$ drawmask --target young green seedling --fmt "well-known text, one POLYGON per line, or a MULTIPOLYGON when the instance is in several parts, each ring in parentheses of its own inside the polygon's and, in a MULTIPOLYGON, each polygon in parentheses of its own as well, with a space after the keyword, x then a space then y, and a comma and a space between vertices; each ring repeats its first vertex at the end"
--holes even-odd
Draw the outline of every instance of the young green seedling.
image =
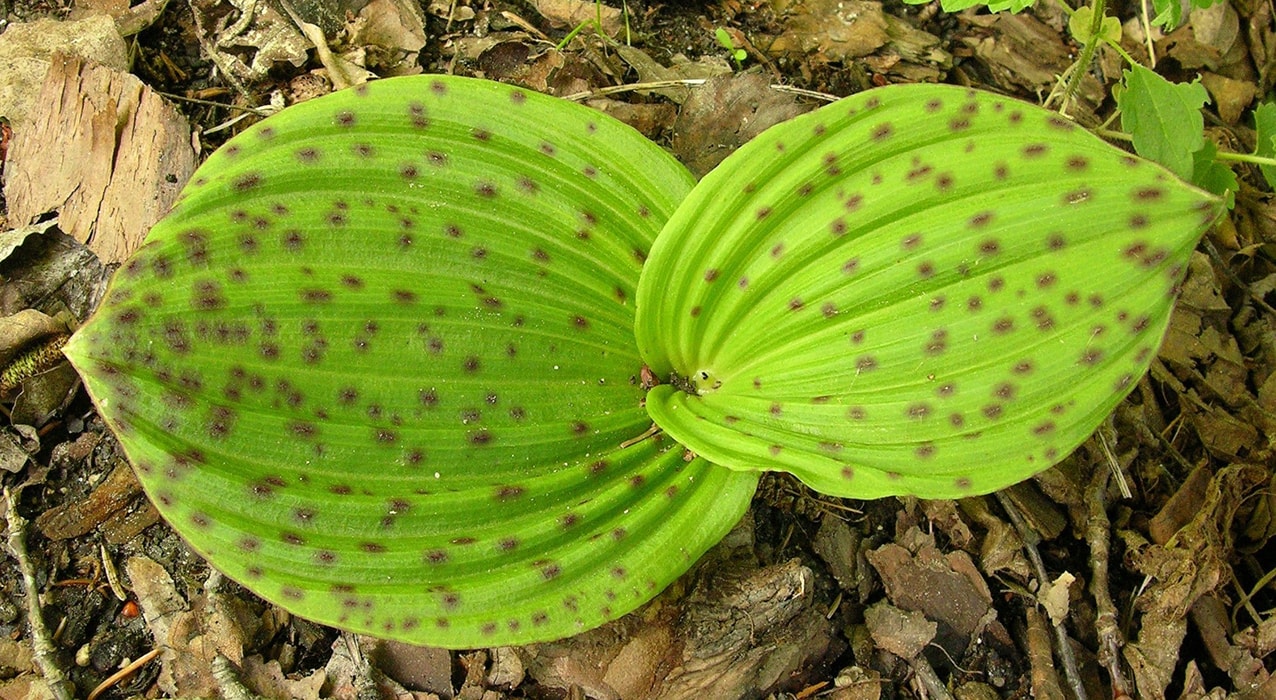
POLYGON ((747 57, 747 52, 745 49, 736 47, 729 32, 724 27, 717 27, 715 30, 715 37, 719 45, 726 50, 739 69, 743 69, 743 62, 747 57))
POLYGON ((586 108, 496 83, 425 75, 384 81, 293 107, 237 136, 203 165, 177 207, 118 274, 103 306, 65 349, 163 515, 211 563, 267 598, 305 617, 376 635, 452 647, 521 643, 571 635, 633 610, 682 573, 741 516, 763 469, 787 470, 827 493, 863 497, 910 493, 933 497, 983 493, 1044 470, 1085 438, 1145 369, 1163 331, 1186 254, 1219 210, 1219 202, 1031 105, 945 86, 897 86, 849 98, 765 133, 694 187, 686 170, 634 131, 586 108))

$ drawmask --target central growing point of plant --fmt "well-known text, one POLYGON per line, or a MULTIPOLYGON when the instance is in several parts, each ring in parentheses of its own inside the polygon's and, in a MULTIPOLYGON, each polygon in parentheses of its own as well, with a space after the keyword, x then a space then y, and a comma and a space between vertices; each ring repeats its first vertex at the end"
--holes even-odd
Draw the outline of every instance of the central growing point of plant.
POLYGON ((699 184, 670 156, 621 123, 583 107, 498 83, 442 75, 381 81, 298 105, 245 131, 207 159, 175 208, 117 274, 103 306, 65 348, 162 515, 209 561, 265 598, 308 618, 375 635, 451 647, 520 643, 568 636, 620 616, 653 597, 723 536, 745 511, 762 470, 787 470, 824 493, 864 498, 907 493, 935 499, 990 492, 1050 466, 1082 442, 1144 372, 1162 337, 1186 257, 1220 210, 1219 200, 1029 104, 948 86, 898 86, 856 95, 772 129, 734 154, 699 184))

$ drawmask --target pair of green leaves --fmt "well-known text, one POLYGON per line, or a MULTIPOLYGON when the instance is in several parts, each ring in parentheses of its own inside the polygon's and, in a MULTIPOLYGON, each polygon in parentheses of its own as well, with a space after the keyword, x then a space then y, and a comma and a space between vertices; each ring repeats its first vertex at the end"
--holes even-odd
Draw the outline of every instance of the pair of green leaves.
POLYGON ((723 536, 745 511, 761 470, 788 470, 824 493, 863 498, 902 494, 944 499, 996 490, 1052 465, 1085 439, 1145 370, 1164 331, 1187 255, 1221 208, 1217 199, 1029 104, 950 86, 898 86, 856 95, 771 129, 695 185, 683 166, 628 127, 589 109, 510 86, 458 77, 425 76, 382 81, 292 107, 237 136, 202 166, 172 213, 117 275, 102 307, 65 349, 159 509, 199 553, 260 595, 308 618, 376 635, 452 647, 520 643, 566 636, 614 619, 654 596, 723 536))

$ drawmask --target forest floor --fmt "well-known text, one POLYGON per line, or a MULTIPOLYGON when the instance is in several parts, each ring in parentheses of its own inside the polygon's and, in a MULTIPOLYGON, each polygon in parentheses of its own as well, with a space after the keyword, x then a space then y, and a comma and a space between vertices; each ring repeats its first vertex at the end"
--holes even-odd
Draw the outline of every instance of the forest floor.
MULTIPOLYGON (((551 644, 454 652, 356 638, 289 615, 213 574, 157 516, 68 366, 29 354, 59 332, 27 310, 82 322, 110 271, 138 242, 156 213, 125 175, 155 172, 173 125, 156 128, 153 142, 91 139, 90 105, 140 82, 170 99, 205 154, 260 117, 245 108, 276 108, 318 95, 369 70, 379 76, 426 72, 481 76, 584 102, 631 124, 701 174, 762 129, 820 104, 809 92, 840 96, 896 82, 952 82, 1042 102, 1079 54, 1060 4, 1044 0, 1019 15, 865 0, 706 0, 682 3, 464 0, 292 0, 296 18, 266 0, 0 1, 0 115, 7 117, 0 153, 36 133, 48 155, 34 174, 5 172, 6 218, 0 224, 0 357, 5 367, 0 453, 10 556, 0 557, 0 698, 54 698, 46 673, 60 668, 76 697, 461 698, 1070 698, 1276 698, 1276 454, 1276 207, 1257 169, 1239 166, 1235 210, 1210 232, 1195 256, 1166 340, 1148 375, 1091 440, 1056 467, 1000 494, 957 501, 849 501, 819 496, 789 477, 767 477, 742 525, 676 584, 643 609, 593 632, 551 644), (110 68, 103 82, 48 68, 64 52, 110 68), (31 610, 40 609, 46 644, 33 644, 31 610), (615 86, 673 80, 705 82, 611 91, 615 86), (13 360, 24 355, 40 372, 10 375, 13 360)), ((1206 110, 1207 135, 1227 151, 1254 152, 1253 109, 1276 82, 1276 29, 1270 0, 1231 0, 1193 11, 1173 33, 1152 27, 1136 3, 1114 3, 1127 53, 1174 81, 1201 79, 1213 100, 1206 110)), ((1105 47, 1086 70, 1068 114, 1086 127, 1108 124, 1124 63, 1105 47)), ((187 175, 193 163, 163 166, 187 175)))

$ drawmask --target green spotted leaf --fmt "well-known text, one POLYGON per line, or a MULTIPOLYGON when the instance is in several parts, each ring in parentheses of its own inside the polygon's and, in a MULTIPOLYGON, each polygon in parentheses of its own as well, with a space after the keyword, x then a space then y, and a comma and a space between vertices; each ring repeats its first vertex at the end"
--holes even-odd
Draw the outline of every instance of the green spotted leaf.
POLYGON ((171 525, 215 566, 271 601, 308 618, 379 636, 452 647, 519 643, 567 636, 615 618, 654 596, 726 533, 747 507, 758 477, 684 459, 684 449, 649 430, 632 319, 639 273, 655 235, 693 184, 686 170, 635 131, 587 108, 492 82, 437 76, 385 80, 295 106, 233 138, 198 170, 177 206, 118 273, 102 307, 65 348, 108 424, 119 437, 148 494, 171 525))
POLYGON ((637 333, 643 358, 656 374, 674 378, 648 393, 647 409, 664 431, 702 457, 738 470, 778 469, 791 472, 822 493, 867 498, 901 493, 941 499, 988 492, 1021 480, 1063 458, 1088 436, 1145 371, 1163 336, 1188 254, 1221 210, 1219 199, 1185 184, 1157 164, 1127 155, 1051 112, 1013 100, 949 86, 896 86, 848 98, 769 130, 724 161, 694 189, 659 235, 639 285, 637 333))

